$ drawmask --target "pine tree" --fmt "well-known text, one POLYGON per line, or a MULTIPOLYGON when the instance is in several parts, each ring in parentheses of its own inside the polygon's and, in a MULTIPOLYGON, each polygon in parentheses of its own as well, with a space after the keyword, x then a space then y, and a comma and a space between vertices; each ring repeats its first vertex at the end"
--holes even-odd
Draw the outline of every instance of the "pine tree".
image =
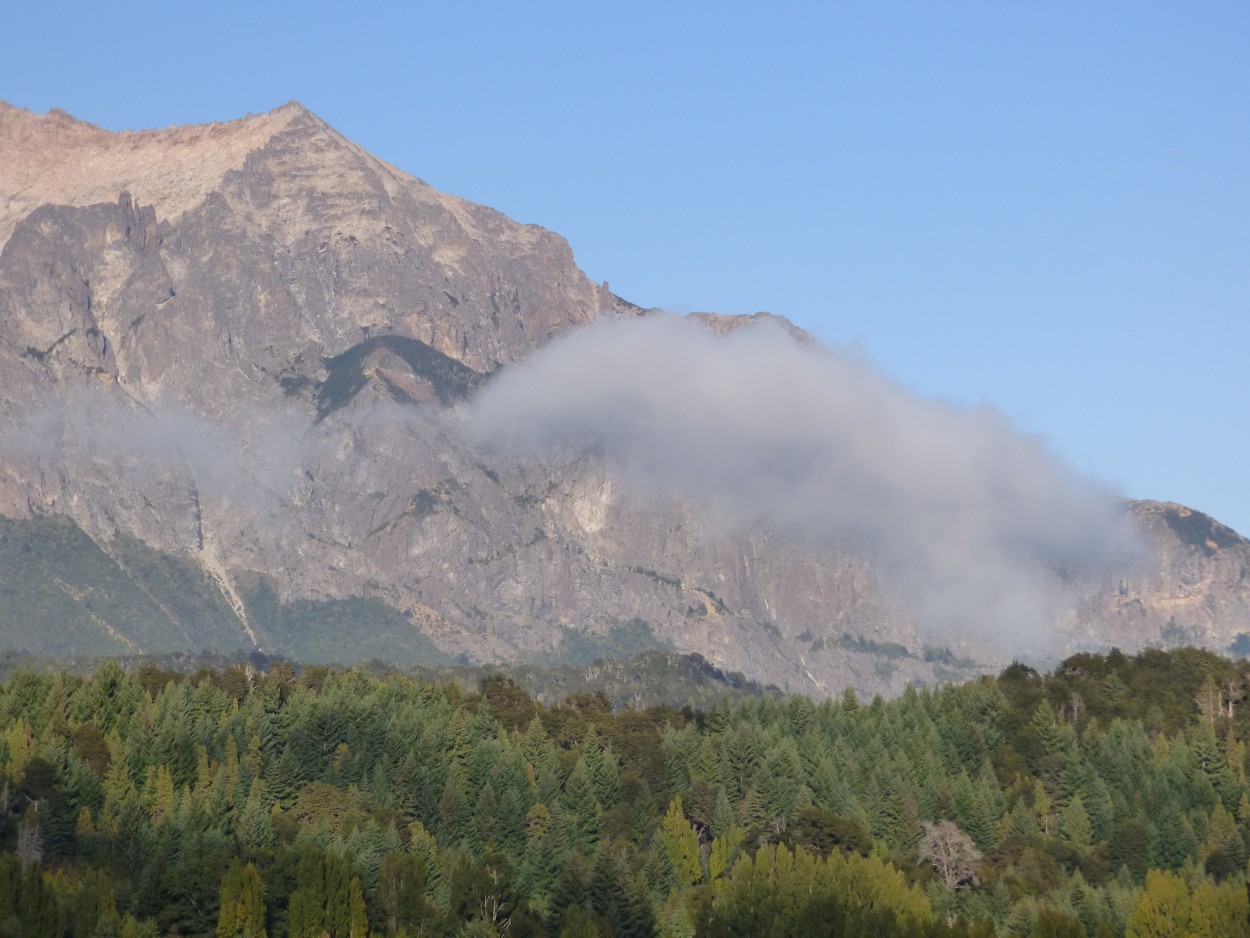
POLYGON ((762 796, 757 788, 753 787, 746 791, 738 806, 737 814, 739 824, 745 828, 757 828, 764 824, 767 817, 767 810, 762 796))
POLYGON ((488 780, 480 791, 475 808, 473 824, 471 826, 471 842, 475 850, 488 852, 494 849, 496 828, 498 817, 498 803, 494 788, 488 780))
POLYGON ((730 826, 721 836, 714 839, 710 846, 708 861, 708 873, 709 879, 714 881, 724 875, 732 866, 745 839, 746 833, 742 828, 730 826))
POLYGON ((786 736, 771 746, 763 760, 760 787, 770 817, 790 818, 794 813, 798 787, 802 777, 802 764, 793 740, 786 736))
POLYGON ((709 735, 722 736, 729 728, 733 714, 733 708, 729 699, 723 694, 716 698, 706 717, 706 730, 709 735))
POLYGON ((1106 840, 1111 836, 1115 822, 1115 806, 1109 787, 1102 777, 1096 777, 1088 792, 1082 793, 1082 800, 1091 824, 1091 838, 1093 842, 1106 840))
POLYGON ((702 877, 698 837, 684 815, 681 796, 677 794, 671 803, 660 825, 658 835, 675 886, 680 890, 698 883, 702 877))
POLYGON ((844 689, 842 700, 842 708, 848 714, 857 712, 860 708, 860 703, 856 691, 851 686, 844 689))
POLYGON ((464 770, 454 761, 448 773, 439 805, 440 832, 445 840, 453 843, 469 835, 473 816, 472 807, 469 801, 469 791, 464 770))
POLYGON ((1126 688, 1118 672, 1112 670, 1102 684, 1102 695, 1108 707, 1114 709, 1119 706, 1126 692, 1126 688))
POLYGON ((1155 834, 1152 852, 1153 865, 1160 869, 1179 871, 1195 852, 1197 843, 1191 826, 1181 810, 1173 804, 1161 812, 1155 834))
POLYGON ((724 768, 717 739, 709 735, 703 735, 692 763, 692 770, 701 778, 719 782, 723 782, 724 768))
POLYGON ((442 858, 435 838, 418 822, 414 822, 408 826, 409 836, 409 851, 419 862, 424 870, 426 885, 426 895, 436 904, 440 903, 436 898, 442 895, 445 890, 442 858))
POLYGON ((1092 843, 1092 826, 1080 795, 1073 796, 1067 807, 1061 812, 1058 823, 1058 835, 1079 852, 1083 853, 1089 849, 1092 843))
POLYGON ((588 855, 593 853, 599 839, 599 821, 601 812, 590 771, 584 758, 579 758, 567 782, 563 796, 563 805, 568 813, 578 847, 588 855))
POLYGON ((284 808, 290 808, 295 802, 302 778, 297 758, 292 746, 287 744, 267 773, 270 790, 277 803, 284 808))
POLYGON ((588 896, 591 909, 611 926, 612 933, 620 938, 643 938, 654 934, 654 920, 648 899, 643 895, 622 856, 619 852, 605 845, 598 850, 592 868, 588 896))
POLYGON ((55 893, 37 866, 29 866, 21 875, 21 885, 16 904, 16 918, 21 930, 19 934, 25 938, 60 938, 65 928, 65 916, 55 893))
POLYGON ((1041 780, 1035 780, 1033 791, 1033 805, 1034 813, 1041 831, 1045 834, 1049 834, 1054 819, 1053 814, 1054 803, 1041 780))
POLYGON ((595 854, 591 867, 587 895, 589 910, 609 921, 614 923, 618 920, 620 908, 623 898, 623 885, 621 881, 622 866, 616 851, 607 844, 601 844, 595 854))
POLYGON ((503 793, 498 805, 498 815, 495 834, 495 840, 500 850, 512 858, 519 856, 525 845, 527 813, 531 804, 515 788, 509 787, 503 793))
POLYGON ((235 835, 241 848, 249 854, 255 854, 273 846, 275 837, 271 811, 268 802, 266 786, 263 778, 258 778, 253 784, 247 800, 235 819, 235 835))
POLYGON ((999 835, 1000 841, 1018 840, 1025 840, 1034 836, 1039 833, 1039 828, 1035 817, 1032 811, 1026 804, 1024 798, 1019 798, 1011 812, 1006 817, 999 835))
POLYGON ((580 853, 572 853, 567 859, 556 878, 550 897, 549 914, 553 931, 565 919, 566 913, 572 906, 586 906, 588 898, 588 888, 591 875, 589 865, 580 853))
POLYGON ((348 924, 345 938, 368 938, 369 933, 367 911, 359 878, 353 877, 349 883, 348 924))
POLYGON ((107 935, 118 922, 115 898, 107 877, 102 871, 92 869, 85 874, 69 901, 69 913, 70 931, 73 936, 84 936, 107 935))
POLYGON ((163 763, 153 768, 150 783, 145 788, 149 793, 149 810, 152 821, 158 823, 164 818, 169 817, 173 810, 175 797, 173 781, 170 768, 163 763))
POLYGON ((619 762, 610 747, 605 747, 600 756, 597 763, 592 769, 592 780, 594 784, 597 798, 602 808, 607 810, 615 806, 621 799, 622 793, 619 762))
POLYGON ((532 807, 527 817, 525 847, 516 881, 517 891, 527 899, 530 909, 537 915, 544 918, 548 917, 548 898, 559 870, 563 852, 549 811, 544 804, 539 803, 532 807))
POLYGON ((723 836, 729 829, 735 825, 736 818, 724 787, 718 790, 717 796, 710 823, 710 833, 714 838, 723 836))
POLYGON ((21 778, 29 761, 37 754, 33 731, 23 715, 19 715, 5 729, 0 739, 8 753, 7 772, 14 778, 21 778))
POLYGON ((249 738, 245 762, 247 773, 252 780, 261 775, 263 761, 261 737, 254 735, 249 738))
POLYGON ((695 742, 688 728, 678 731, 669 726, 663 736, 662 747, 668 790, 675 793, 683 792, 688 789, 693 779, 693 772, 691 767, 692 753, 695 742))
POLYGON ((557 920, 559 928, 558 938, 600 938, 602 933, 594 917, 590 916, 580 905, 575 904, 567 906, 562 917, 557 920))
POLYGON ((727 738, 727 751, 725 757, 726 771, 732 797, 741 799, 749 789, 756 786, 756 779, 762 760, 762 743, 758 729, 753 724, 744 721, 739 723, 733 734, 727 738))
POLYGON ((368 925, 360 879, 352 875, 347 860, 333 853, 308 850, 300 860, 295 889, 291 894, 289 902, 289 933, 292 938, 321 938, 324 934, 334 938, 366 938, 368 925))
POLYGON ((1209 727, 1213 726, 1215 721, 1222 715, 1222 699, 1219 688, 1212 676, 1208 675, 1195 697, 1195 704, 1209 727))

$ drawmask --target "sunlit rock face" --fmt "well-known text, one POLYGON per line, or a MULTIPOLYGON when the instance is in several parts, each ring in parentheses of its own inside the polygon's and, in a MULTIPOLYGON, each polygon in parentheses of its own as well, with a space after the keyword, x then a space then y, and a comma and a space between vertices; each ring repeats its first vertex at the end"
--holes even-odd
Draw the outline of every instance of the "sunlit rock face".
MULTIPOLYGON (((793 691, 897 692, 909 682, 967 674, 972 664, 996 666, 1017 652, 1010 622, 997 643, 981 632, 933 631, 896 595, 878 556, 835 539, 813 539, 765 520, 727 526, 683 493, 631 485, 604 447, 566 445, 535 460, 485 446, 467 430, 471 400, 492 378, 565 335, 606 318, 647 315, 584 277, 560 236, 442 193, 367 154, 297 104, 226 124, 113 134, 61 114, 36 115, 0 103, 0 447, 0 515, 13 519, 66 515, 125 570, 132 539, 198 569, 217 598, 197 618, 166 608, 145 628, 112 618, 67 576, 64 593, 119 651, 251 647, 298 649, 291 629, 318 628, 332 647, 333 625, 276 625, 257 610, 261 584, 285 603, 367 597, 396 611, 413 637, 470 660, 514 660, 553 648, 572 630, 604 634, 642 619, 659 641, 793 691)), ((1048 649, 1191 641, 1222 649, 1250 627, 1250 543, 1181 506, 1135 503, 1126 510, 1146 544, 1137 562, 1095 571, 1058 571, 1066 599, 1048 649)), ((719 336, 742 335, 742 319, 706 316, 700 320, 719 336)), ((360 657, 348 642, 338 660, 360 657)), ((402 658, 402 633, 388 652, 402 658)))

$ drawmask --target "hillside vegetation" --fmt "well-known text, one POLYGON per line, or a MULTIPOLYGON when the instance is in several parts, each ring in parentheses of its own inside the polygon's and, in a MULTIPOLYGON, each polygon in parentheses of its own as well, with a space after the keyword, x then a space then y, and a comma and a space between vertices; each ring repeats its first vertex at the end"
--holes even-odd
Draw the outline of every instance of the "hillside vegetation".
POLYGON ((577 693, 543 707, 503 674, 486 675, 474 693, 458 684, 277 663, 265 674, 243 664, 186 675, 147 664, 132 674, 107 660, 89 676, 20 670, 0 689, 0 934, 43 935, 635 935, 1108 935, 1250 935, 1246 883, 1250 819, 1248 664, 1184 649, 1072 657, 1047 676, 1015 664, 997 678, 907 693, 896 701, 763 696, 693 708, 614 709, 603 694, 577 693))

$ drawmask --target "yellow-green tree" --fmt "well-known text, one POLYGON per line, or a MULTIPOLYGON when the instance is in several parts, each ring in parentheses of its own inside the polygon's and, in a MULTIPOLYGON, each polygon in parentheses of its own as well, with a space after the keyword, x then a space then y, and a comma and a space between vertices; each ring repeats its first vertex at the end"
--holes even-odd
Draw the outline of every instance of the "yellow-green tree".
POLYGON ((1191 898, 1184 880, 1170 872, 1151 870, 1147 873, 1145 886, 1128 918, 1126 926, 1126 938, 1184 938, 1190 923, 1191 909, 1191 898))
POLYGON ((1244 884, 1231 879, 1217 887, 1208 881, 1204 881, 1193 891, 1188 929, 1185 938, 1247 938, 1250 934, 1250 904, 1244 884))
POLYGON ((844 856, 836 852, 824 859, 801 850, 792 854, 785 845, 764 845, 754 856, 744 855, 734 865, 730 874, 713 883, 713 915, 730 934, 747 935, 841 933, 888 935, 924 933, 935 921, 928 899, 899 872, 878 857, 844 856))
POLYGON ((216 938, 267 938, 263 883, 256 867, 250 862, 245 865, 236 859, 224 875, 221 890, 221 900, 217 927, 215 933, 216 938))
POLYGON ((680 890, 698 883, 702 876, 699 854, 698 837, 685 817, 681 796, 677 795, 673 799, 661 823, 658 834, 675 883, 680 890))
POLYGON ((715 838, 712 842, 709 855, 709 878, 714 881, 724 875, 731 867, 738 854, 740 848, 745 840, 746 833, 742 828, 735 826, 730 826, 723 835, 715 838))

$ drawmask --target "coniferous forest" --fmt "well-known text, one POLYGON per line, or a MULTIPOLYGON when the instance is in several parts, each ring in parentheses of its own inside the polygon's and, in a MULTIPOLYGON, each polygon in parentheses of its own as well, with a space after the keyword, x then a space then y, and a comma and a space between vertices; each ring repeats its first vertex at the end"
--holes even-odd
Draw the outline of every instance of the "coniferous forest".
POLYGON ((20 670, 0 689, 0 934, 30 936, 543 936, 1124 936, 1250 936, 1246 881, 1250 820, 1248 663, 1183 649, 1074 656, 1047 676, 1016 664, 996 678, 908 692, 898 700, 763 698, 695 708, 614 709, 602 694, 581 694, 544 708, 503 675, 484 678, 479 689, 281 663, 262 673, 246 665, 181 674, 148 664, 128 674, 110 660, 88 677, 20 670))

